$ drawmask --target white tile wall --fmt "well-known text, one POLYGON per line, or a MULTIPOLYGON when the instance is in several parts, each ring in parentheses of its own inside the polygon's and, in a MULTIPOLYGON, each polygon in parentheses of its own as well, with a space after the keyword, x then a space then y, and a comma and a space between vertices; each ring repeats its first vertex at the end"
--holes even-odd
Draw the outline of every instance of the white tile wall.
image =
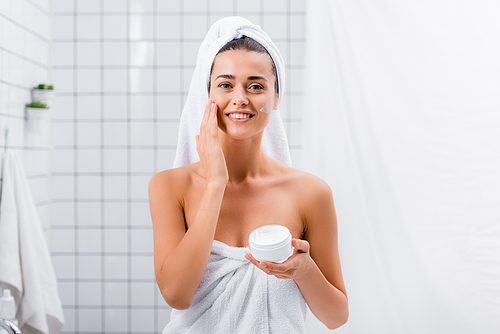
POLYGON ((130 168, 132 173, 145 173, 149 174, 154 173, 155 169, 154 160, 154 149, 131 149, 130 152, 131 160, 131 164, 130 168))
POLYGON ((130 93, 152 93, 154 90, 154 73, 153 69, 145 68, 132 68, 129 70, 130 82, 130 93))
POLYGON ((212 12, 226 12, 229 17, 230 14, 231 16, 234 9, 235 4, 233 1, 219 0, 211 0, 209 3, 209 10, 212 12))
MULTIPOLYGON (((129 264, 127 256, 118 256, 111 255, 107 256, 104 256, 105 265, 105 269, 103 278, 106 280, 121 279, 128 277, 128 271, 129 273, 128 264, 129 264)), ((124 296, 114 297, 114 290, 105 293, 112 295, 107 297, 109 299, 108 303, 112 305, 121 305, 119 306, 127 305, 127 298, 123 298, 128 295, 121 292, 124 296)), ((128 288, 125 284, 118 286, 123 288, 121 290, 128 288)))
POLYGON ((99 0, 77 0, 76 3, 76 8, 77 12, 82 13, 99 13, 100 11, 100 5, 101 1, 99 0))
POLYGON ((176 13, 176 14, 180 13, 181 3, 181 1, 161 0, 157 0, 157 11, 159 12, 163 12, 176 13))
POLYGON ((75 213, 75 224, 79 223, 78 226, 101 226, 102 224, 101 213, 101 209, 102 205, 98 201, 86 200, 88 201, 83 201, 76 204, 75 213))
MULTIPOLYGON (((128 72, 124 69, 107 69, 103 71, 103 91, 107 93, 125 93, 127 90, 127 78, 128 72)), ((122 111, 121 115, 123 115, 123 109, 122 111)))
MULTIPOLYGON (((95 15, 76 16, 76 39, 100 39, 100 16, 95 15)), ((83 1, 79 3, 84 3, 83 1)))
POLYGON ((129 236, 128 229, 124 228, 120 229, 114 229, 105 229, 104 234, 105 252, 114 253, 126 253, 128 250, 129 240, 129 236))
POLYGON ((163 14, 157 14, 156 33, 156 38, 159 39, 168 39, 166 38, 178 39, 181 34, 180 16, 175 16, 171 14, 167 15, 163 14))
POLYGON ((95 229, 82 229, 78 231, 77 242, 78 247, 77 251, 81 253, 94 253, 92 252, 100 253, 102 248, 100 242, 102 238, 101 236, 103 231, 99 228, 96 227, 95 229))
POLYGON ((154 38, 154 30, 153 21, 149 15, 142 15, 134 14, 129 16, 129 29, 128 27, 129 35, 128 33, 130 39, 150 39, 154 38))
POLYGON ((149 208, 149 204, 144 202, 138 202, 136 203, 131 203, 130 207, 130 211, 131 219, 134 223, 138 227, 142 226, 151 227, 151 222, 149 208))
POLYGON ((146 95, 130 96, 130 118, 135 119, 153 119, 154 115, 155 105, 154 107, 155 100, 154 96, 146 95))
POLYGON ((181 11, 182 9, 185 13, 196 12, 206 12, 207 10, 207 3, 209 2, 202 0, 185 0, 181 2, 181 11))
POLYGON ((103 2, 103 12, 106 13, 123 13, 127 12, 127 2, 122 0, 107 0, 103 2))
POLYGON ((127 176, 107 175, 104 180, 104 199, 115 200, 126 200, 128 197, 128 188, 129 180, 127 176))
POLYGON ((73 91, 74 89, 74 71, 67 69, 64 67, 55 67, 53 71, 53 79, 54 83, 58 83, 57 84, 56 88, 58 93, 69 93, 73 91))
MULTIPOLYGON (((100 49, 101 45, 100 43, 85 41, 81 41, 83 42, 79 42, 76 48, 76 66, 100 66, 100 49)), ((79 87, 79 89, 81 92, 83 87, 79 87)), ((77 74, 78 77, 82 76, 77 74)))
POLYGON ((113 15, 104 17, 104 22, 102 34, 102 39, 114 39, 123 40, 127 38, 127 15, 113 15))
POLYGON ((106 309, 104 315, 106 319, 105 332, 112 332, 127 333, 128 329, 128 322, 123 320, 128 318, 128 311, 123 309, 106 309))
POLYGON ((138 121, 130 124, 130 144, 133 146, 147 146, 152 147, 154 144, 154 124, 151 122, 144 122, 138 121))
POLYGON ((288 7, 289 1, 287 0, 275 0, 271 1, 262 1, 263 9, 266 12, 283 12, 287 10, 287 5, 288 7))
POLYGON ((104 173, 127 173, 128 152, 126 149, 107 149, 104 158, 104 173))
POLYGON ((52 146, 51 125, 50 120, 27 120, 25 110, 25 104, 31 102, 31 88, 41 83, 52 83, 50 63, 50 47, 53 39, 50 34, 52 22, 49 1, 45 0, 34 3, 30 1, 4 0, 0 4, 0 188, 2 181, 1 166, 3 162, 3 155, 6 150, 16 151, 20 157, 29 181, 29 185, 37 207, 42 226, 47 233, 47 238, 50 227, 50 206, 51 202, 50 183, 50 171, 52 146))
POLYGON ((79 279, 91 279, 100 280, 102 276, 102 268, 101 261, 103 260, 102 256, 98 255, 78 255, 77 270, 76 274, 79 279))
MULTIPOLYGON (((299 108, 303 101, 302 86, 293 80, 300 80, 304 65, 304 0, 251 1, 243 0, 71 0, 53 0, 54 14, 53 73, 58 92, 54 118, 55 148, 52 173, 52 203, 57 214, 53 220, 53 255, 61 290, 65 295, 63 302, 67 321, 62 333, 159 333, 168 321, 170 310, 159 293, 154 276, 152 231, 147 192, 148 181, 154 173, 171 167, 174 157, 180 115, 194 69, 198 48, 209 26, 219 18, 229 15, 241 15, 262 26, 274 39, 285 58, 289 78, 281 109, 293 154, 302 148, 299 135, 302 118, 299 108)), ((11 58, 0 53, 2 60, 11 58)))
POLYGON ((130 3, 130 12, 135 13, 140 13, 153 12, 154 10, 154 6, 155 4, 153 0, 131 0, 130 3))

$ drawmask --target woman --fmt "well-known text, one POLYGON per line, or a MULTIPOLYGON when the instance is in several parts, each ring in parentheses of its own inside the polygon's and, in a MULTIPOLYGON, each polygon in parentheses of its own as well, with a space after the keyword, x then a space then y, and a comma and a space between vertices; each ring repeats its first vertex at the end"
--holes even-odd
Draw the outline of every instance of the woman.
MULTIPOLYGON (((207 90, 209 101, 205 108, 199 134, 196 138, 196 149, 199 156, 198 162, 158 173, 151 179, 149 189, 150 203, 154 232, 154 250, 156 279, 165 301, 173 308, 171 321, 163 333, 186 332, 227 333, 304 333, 305 300, 315 316, 329 328, 337 328, 346 322, 348 315, 347 298, 341 271, 337 242, 337 225, 332 193, 328 185, 317 177, 290 167, 267 156, 261 146, 264 130, 278 107, 281 84, 278 73, 283 72, 283 68, 262 44, 267 44, 270 40, 264 33, 260 43, 238 32, 237 37, 219 49, 211 65, 207 90), (293 237, 292 244, 295 249, 293 255, 283 263, 260 262, 245 252, 250 232, 259 227, 271 224, 287 226, 293 237)), ((223 20, 221 31, 239 29, 252 24, 241 18, 223 20)), ((253 25, 251 29, 261 29, 253 25)))

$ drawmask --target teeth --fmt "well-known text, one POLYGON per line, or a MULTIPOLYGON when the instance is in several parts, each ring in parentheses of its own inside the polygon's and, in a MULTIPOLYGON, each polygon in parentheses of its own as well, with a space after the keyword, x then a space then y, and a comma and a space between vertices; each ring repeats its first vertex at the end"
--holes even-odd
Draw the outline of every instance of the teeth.
POLYGON ((248 114, 232 113, 228 115, 230 116, 229 117, 233 118, 240 119, 250 118, 250 115, 248 114))

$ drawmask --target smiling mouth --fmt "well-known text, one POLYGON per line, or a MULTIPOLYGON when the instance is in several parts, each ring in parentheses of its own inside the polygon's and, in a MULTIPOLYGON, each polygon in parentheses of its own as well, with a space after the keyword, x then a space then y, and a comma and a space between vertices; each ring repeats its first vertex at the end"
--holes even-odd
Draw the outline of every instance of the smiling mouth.
POLYGON ((246 113, 227 113, 226 116, 233 119, 248 119, 253 117, 254 115, 246 113))

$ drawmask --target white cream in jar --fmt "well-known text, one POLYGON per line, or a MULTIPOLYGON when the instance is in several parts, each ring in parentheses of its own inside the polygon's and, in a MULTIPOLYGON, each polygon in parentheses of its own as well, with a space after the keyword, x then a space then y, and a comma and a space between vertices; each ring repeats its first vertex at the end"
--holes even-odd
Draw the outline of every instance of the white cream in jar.
POLYGON ((249 238, 249 246, 252 256, 259 261, 263 261, 263 260, 272 262, 281 263, 287 260, 293 254, 293 248, 291 243, 292 237, 288 228, 280 225, 267 225, 258 228, 251 232, 249 238))

